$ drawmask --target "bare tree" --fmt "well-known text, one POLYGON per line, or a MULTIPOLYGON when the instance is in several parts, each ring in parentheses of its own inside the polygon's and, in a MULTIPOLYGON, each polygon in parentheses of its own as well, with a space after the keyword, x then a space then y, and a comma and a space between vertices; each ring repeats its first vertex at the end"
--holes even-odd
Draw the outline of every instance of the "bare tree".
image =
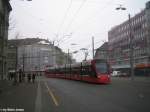
POLYGON ((16 21, 13 17, 13 15, 10 15, 9 18, 9 30, 8 28, 9 31, 15 28, 16 28, 16 21))

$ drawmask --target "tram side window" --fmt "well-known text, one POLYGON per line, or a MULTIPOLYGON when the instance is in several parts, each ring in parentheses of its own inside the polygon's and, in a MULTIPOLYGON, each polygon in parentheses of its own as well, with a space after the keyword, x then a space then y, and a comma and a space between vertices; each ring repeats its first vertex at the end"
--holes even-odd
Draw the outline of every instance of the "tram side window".
POLYGON ((69 74, 72 74, 72 69, 70 65, 69 68, 69 74))
POLYGON ((66 73, 67 75, 70 74, 70 68, 66 68, 66 73))
POLYGON ((55 71, 56 74, 60 73, 59 72, 58 68, 56 68, 55 71))
POLYGON ((86 65, 88 66, 83 66, 82 69, 82 75, 90 75, 90 66, 86 65))
POLYGON ((60 74, 60 70, 61 69, 57 68, 57 73, 60 74))
POLYGON ((75 74, 75 68, 72 68, 72 74, 75 74))
POLYGON ((61 68, 57 69, 59 70, 59 74, 61 74, 61 68))
POLYGON ((88 66, 90 65, 86 66, 86 74, 90 75, 91 73, 90 66, 88 66))
POLYGON ((63 68, 60 68, 60 74, 63 74, 63 68))
POLYGON ((92 64, 90 67, 89 65, 89 73, 91 77, 96 77, 96 71, 92 68, 92 64))
POLYGON ((61 74, 65 74, 65 69, 64 66, 61 70, 61 74))
POLYGON ((85 67, 82 67, 82 71, 81 75, 85 75, 85 67))
POLYGON ((80 67, 77 67, 76 70, 76 74, 80 74, 80 67))
POLYGON ((52 69, 51 71, 54 75, 56 73, 55 69, 52 69))
POLYGON ((48 73, 53 73, 53 70, 51 69, 47 70, 50 72, 48 73))
POLYGON ((68 68, 65 69, 66 74, 68 74, 68 68))
POLYGON ((78 67, 74 67, 73 69, 72 67, 72 74, 78 74, 79 72, 79 68, 78 67))
POLYGON ((66 74, 66 68, 64 66, 62 69, 62 74, 66 74))

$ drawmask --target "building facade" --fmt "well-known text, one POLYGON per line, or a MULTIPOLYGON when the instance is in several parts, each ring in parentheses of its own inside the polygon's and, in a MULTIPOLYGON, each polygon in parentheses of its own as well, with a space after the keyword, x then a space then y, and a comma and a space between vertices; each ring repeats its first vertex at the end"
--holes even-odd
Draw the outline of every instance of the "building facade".
POLYGON ((8 60, 8 70, 15 70, 21 69, 26 72, 33 71, 42 71, 48 66, 61 65, 66 63, 66 55, 59 47, 55 46, 48 41, 48 40, 36 38, 27 38, 25 39, 17 39, 9 40, 8 43, 7 62, 8 60), (17 53, 17 57, 16 55, 17 53))
POLYGON ((7 53, 7 68, 8 72, 13 71, 15 71, 16 67, 16 49, 17 51, 16 46, 12 45, 9 45, 9 41, 8 40, 7 53))
POLYGON ((55 60, 53 60, 52 48, 53 47, 46 44, 42 44, 36 43, 38 44, 27 45, 19 46, 18 49, 18 63, 17 67, 18 69, 21 68, 22 70, 26 72, 31 71, 40 71, 44 70, 45 66, 49 66, 47 65, 51 66, 53 65, 55 60))
POLYGON ((108 61, 109 57, 108 52, 108 42, 106 42, 100 46, 96 51, 94 58, 97 59, 103 59, 108 61))
POLYGON ((10 4, 9 5, 9 0, 0 0, 0 79, 2 79, 6 76, 7 72, 7 62, 6 64, 7 59, 6 61, 7 55, 6 57, 7 53, 6 53, 7 51, 7 45, 8 35, 9 19, 9 12, 12 10, 10 4))
POLYGON ((131 57, 130 53, 133 53, 133 61, 134 69, 138 68, 146 68, 150 73, 149 69, 150 65, 150 2, 147 2, 146 4, 146 8, 139 13, 137 14, 129 20, 126 21, 121 24, 114 27, 108 32, 108 36, 109 54, 109 60, 111 64, 113 69, 117 69, 124 70, 128 72, 130 71, 130 61, 131 57), (131 47, 133 47, 132 51, 131 48, 131 47))

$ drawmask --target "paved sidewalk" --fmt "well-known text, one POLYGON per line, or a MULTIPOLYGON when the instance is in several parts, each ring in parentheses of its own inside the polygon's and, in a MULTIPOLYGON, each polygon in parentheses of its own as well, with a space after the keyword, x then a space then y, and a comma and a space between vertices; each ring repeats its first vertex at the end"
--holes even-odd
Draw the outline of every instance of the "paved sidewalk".
POLYGON ((0 97, 0 112, 5 112, 6 110, 6 112, 10 109, 12 109, 12 111, 10 112, 16 112, 16 109, 21 109, 17 112, 34 112, 35 106, 35 102, 37 91, 37 81, 34 83, 29 83, 25 82, 21 83, 18 83, 15 85, 14 86, 12 81, 0 81, 0 90, 1 88, 0 97))
POLYGON ((2 80, 0 80, 0 93, 1 95, 3 91, 7 91, 10 87, 12 85, 12 81, 2 80))

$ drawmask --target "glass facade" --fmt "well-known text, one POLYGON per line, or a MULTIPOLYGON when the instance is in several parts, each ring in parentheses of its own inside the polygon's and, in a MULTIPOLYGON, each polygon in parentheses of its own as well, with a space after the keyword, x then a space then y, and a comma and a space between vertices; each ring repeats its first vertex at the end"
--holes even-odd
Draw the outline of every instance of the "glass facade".
POLYGON ((149 41, 150 35, 149 31, 150 27, 150 21, 149 23, 150 17, 150 10, 147 8, 144 9, 144 10, 132 17, 130 23, 129 22, 129 20, 128 20, 123 23, 112 28, 108 33, 109 54, 109 58, 112 65, 113 66, 126 65, 130 65, 130 49, 131 44, 130 42, 132 37, 133 42, 132 44, 133 48, 134 66, 135 66, 142 63, 148 63, 148 59, 150 50, 150 45, 149 41), (131 23, 131 28, 129 28, 129 23, 130 25, 131 23))

